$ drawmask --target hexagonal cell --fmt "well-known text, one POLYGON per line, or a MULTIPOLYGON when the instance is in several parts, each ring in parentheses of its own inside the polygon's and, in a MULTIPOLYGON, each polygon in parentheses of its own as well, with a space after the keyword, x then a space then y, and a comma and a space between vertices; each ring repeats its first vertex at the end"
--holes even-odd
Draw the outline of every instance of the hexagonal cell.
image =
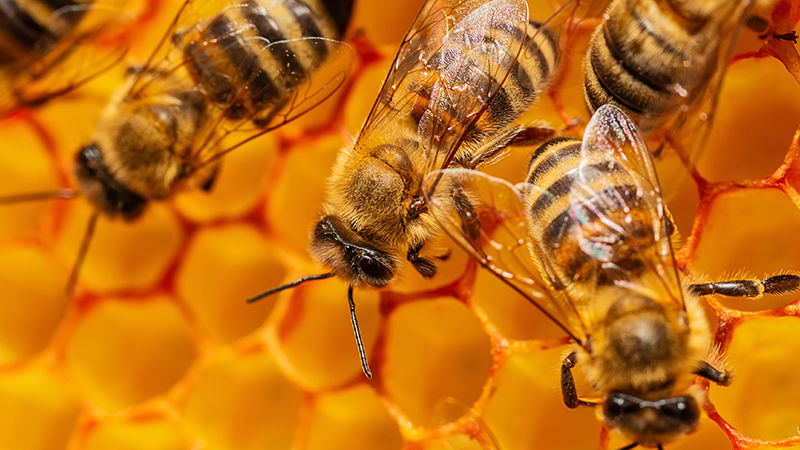
POLYGON ((396 424, 383 408, 379 399, 372 389, 362 384, 350 389, 321 395, 315 399, 309 427, 310 431, 306 448, 323 450, 337 448, 376 450, 401 448, 402 439, 396 424))
POLYGON ((304 254, 309 244, 310 231, 321 211, 325 183, 342 143, 340 139, 333 137, 325 137, 293 147, 287 155, 278 180, 270 192, 265 212, 271 230, 278 234, 283 242, 290 244, 293 249, 304 254))
POLYGON ((401 306, 392 313, 387 324, 385 351, 386 359, 379 379, 385 387, 389 399, 417 426, 440 426, 458 417, 444 417, 436 412, 438 405, 450 398, 461 404, 471 404, 478 398, 487 379, 491 367, 490 342, 477 320, 464 305, 452 299, 443 298, 412 302, 401 306))
POLYGON ((729 67, 726 73, 715 115, 713 129, 698 167, 701 174, 711 181, 722 181, 764 177, 772 173, 782 162, 800 119, 800 92, 795 81, 778 60, 771 58, 758 58, 739 61, 729 67))
MULTIPOLYGON (((44 150, 43 146, 29 125, 21 120, 4 122, 0 131, 0 147, 6 150, 0 158, 0 196, 5 197, 20 194, 49 191, 58 188, 58 180, 51 156, 44 150)), ((33 233, 52 206, 52 202, 42 201, 35 201, 3 206, 0 210, 0 239, 33 233)))
POLYGON ((196 352, 188 324, 171 298, 161 296, 131 300, 115 299, 104 299, 87 312, 77 325, 66 346, 66 364, 68 372, 85 396, 97 406, 108 411, 117 411, 165 393, 182 377, 194 360, 196 352))
POLYGON ((734 371, 734 379, 729 387, 711 386, 710 396, 722 417, 747 436, 764 439, 782 439, 798 434, 797 426, 800 421, 800 382, 797 375, 796 357, 800 352, 800 319, 789 317, 785 318, 760 318, 748 320, 735 329, 733 339, 727 352, 727 361, 734 371))
MULTIPOLYGON (((800 236, 797 232, 800 227, 800 212, 785 194, 778 190, 746 189, 732 192, 716 198, 701 237, 694 261, 695 267, 715 280, 740 278, 742 270, 759 278, 785 269, 800 270, 800 236)), ((718 298, 734 308, 752 310, 774 308, 797 298, 797 293, 781 296, 767 296, 757 300, 718 298)))
POLYGON ((11 364, 45 349, 59 324, 68 305, 68 299, 63 292, 68 278, 65 269, 55 261, 53 257, 35 245, 11 245, 0 248, 0 283, 4 292, 0 301, 0 365, 11 364))
POLYGON ((77 421, 80 410, 79 400, 67 384, 60 378, 48 372, 38 369, 27 369, 19 371, 0 374, 0 441, 4 448, 19 450, 53 450, 67 448, 71 433, 77 421))
POLYGON ((103 421, 91 428, 82 447, 83 450, 137 450, 145 448, 149 450, 181 450, 189 448, 189 444, 181 435, 175 425, 166 420, 159 418, 140 418, 127 421, 108 419, 103 421))
POLYGON ((211 449, 229 449, 246 450, 291 448, 303 405, 303 396, 283 375, 268 354, 240 355, 227 354, 201 372, 188 393, 183 413, 184 422, 192 434, 201 440, 211 449))
MULTIPOLYGON (((361 367, 350 319, 346 285, 337 280, 330 279, 322 281, 315 281, 286 293, 276 322, 277 344, 294 371, 293 378, 308 389, 319 390, 332 386, 337 386, 351 379, 361 380, 361 367)), ((372 366, 380 363, 371 359, 378 328, 378 301, 375 291, 357 289, 354 293, 357 316, 366 352, 372 366)))
POLYGON ((274 299, 269 299, 249 305, 245 300, 280 283, 286 272, 273 255, 274 251, 255 227, 243 223, 203 229, 195 234, 175 278, 175 285, 178 295, 186 301, 198 323, 213 338, 222 342, 230 342, 252 332, 262 324, 274 306, 274 299))
MULTIPOLYGON (((539 351, 512 356, 503 366, 497 375, 497 386, 488 403, 483 417, 486 425, 496 438, 501 448, 506 450, 538 448, 580 449, 596 448, 601 424, 596 420, 593 409, 588 407, 570 410, 564 406, 560 390, 560 363, 568 348, 561 347, 543 351, 539 351)), ((580 395, 591 395, 584 384, 577 387, 580 395)), ((580 368, 576 368, 575 374, 580 380, 580 368)))
POLYGON ((221 161, 220 169, 210 192, 205 192, 199 189, 186 190, 175 197, 175 205, 182 214, 196 222, 207 222, 215 220, 234 218, 245 214, 254 207, 261 196, 273 161, 277 151, 277 139, 270 134, 251 141, 227 155, 221 161))
MULTIPOLYGON (((183 240, 184 232, 174 213, 164 205, 154 201, 140 218, 131 223, 120 220, 110 220, 104 216, 100 217, 87 255, 80 272, 79 286, 97 292, 106 293, 124 290, 142 291, 151 287, 163 277, 176 256, 183 240)), ((93 210, 84 200, 73 202, 66 216, 56 246, 56 252, 63 261, 70 266, 75 262, 80 244, 86 233, 89 217, 93 210)))

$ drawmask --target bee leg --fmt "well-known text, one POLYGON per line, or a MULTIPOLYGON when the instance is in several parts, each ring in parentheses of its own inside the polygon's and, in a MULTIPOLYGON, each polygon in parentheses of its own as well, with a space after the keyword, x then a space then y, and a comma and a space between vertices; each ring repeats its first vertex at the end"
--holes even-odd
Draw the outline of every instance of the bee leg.
POLYGON ((524 128, 520 131, 508 142, 507 146, 531 146, 540 144, 556 135, 556 131, 554 128, 543 126, 534 126, 536 125, 524 128))
POLYGON ((689 286, 690 291, 696 295, 702 296, 716 294, 732 297, 736 297, 757 298, 763 295, 778 295, 795 291, 800 289, 800 276, 792 274, 773 275, 763 280, 732 280, 710 283, 696 284, 689 286))
POLYGON ((732 376, 730 372, 725 370, 721 371, 715 368, 705 361, 701 361, 698 368, 695 369, 693 373, 714 382, 719 385, 728 386, 732 380, 732 376))
POLYGON ((577 361, 576 353, 572 352, 562 361, 561 374, 561 384, 563 400, 566 406, 571 409, 577 408, 579 406, 596 406, 597 403, 585 401, 578 398, 574 380, 571 370, 576 365, 577 361))
POLYGON ((205 192, 209 192, 212 190, 215 183, 218 177, 219 171, 219 167, 218 165, 214 167, 209 176, 201 185, 201 189, 205 192))
POLYGON ((455 187, 451 192, 451 197, 453 200, 454 208, 460 219, 462 232, 473 242, 477 240, 480 236, 480 232, 481 226, 478 215, 469 199, 461 187, 455 187))
POLYGON ((409 247, 407 255, 407 259, 418 272, 425 278, 431 278, 437 273, 437 267, 431 259, 419 256, 419 254, 424 244, 420 243, 409 247))

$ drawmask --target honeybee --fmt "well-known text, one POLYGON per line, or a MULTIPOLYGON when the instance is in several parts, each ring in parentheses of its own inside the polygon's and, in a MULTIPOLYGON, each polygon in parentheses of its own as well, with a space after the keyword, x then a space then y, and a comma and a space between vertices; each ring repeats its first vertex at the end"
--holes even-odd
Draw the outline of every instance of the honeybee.
POLYGON ((438 233, 436 224, 428 212, 422 189, 422 179, 430 172, 452 166, 476 168, 495 158, 505 146, 537 138, 542 128, 521 126, 517 121, 556 74, 559 58, 559 28, 567 22, 561 20, 569 10, 564 8, 544 25, 528 19, 528 4, 523 0, 427 0, 402 43, 380 92, 353 146, 341 151, 329 179, 322 215, 312 228, 310 250, 314 259, 329 269, 327 273, 309 276, 265 292, 248 300, 252 302, 304 282, 336 276, 349 284, 348 297, 362 368, 367 378, 371 376, 356 320, 353 290, 357 287, 385 287, 394 279, 402 260, 406 259, 423 277, 432 278, 438 270, 434 259, 419 255, 425 244, 438 233))
POLYGON ((582 405, 596 407, 605 424, 634 442, 625 449, 641 446, 658 448, 696 429, 704 394, 699 387, 690 385, 695 374, 725 386, 731 382, 731 372, 708 362, 713 353, 709 328, 699 297, 712 294, 741 297, 786 293, 800 288, 800 276, 784 273, 761 280, 736 280, 692 285, 676 267, 671 239, 674 227, 663 199, 651 155, 635 124, 616 106, 604 105, 595 112, 587 127, 582 141, 561 137, 547 141, 533 152, 526 181, 516 186, 473 170, 451 169, 428 176, 424 186, 437 185, 427 204, 442 228, 487 269, 524 296, 552 320, 573 340, 572 351, 562 362, 561 385, 564 402, 571 409, 582 405), (590 401, 577 396, 572 370, 575 365, 581 366, 590 384, 601 396, 601 401, 590 401))
POLYGON ((0 118, 18 106, 37 106, 56 96, 70 92, 120 62, 127 48, 123 40, 112 38, 112 30, 126 24, 131 18, 120 10, 121 3, 108 0, 88 0, 38 1, 5 0, 0 9, 0 83, 4 88, 0 95, 0 118), (98 40, 104 41, 102 45, 96 45, 98 40))
POLYGON ((263 0, 194 2, 186 0, 161 41, 144 65, 129 69, 130 79, 115 95, 100 117, 92 141, 77 152, 75 172, 79 190, 6 197, 5 202, 47 197, 73 197, 78 193, 86 196, 95 208, 67 290, 73 286, 99 214, 132 222, 142 214, 149 201, 166 199, 179 190, 189 188, 212 189, 220 157, 241 145, 298 117, 329 97, 344 81, 352 63, 353 55, 349 45, 336 40, 344 34, 352 9, 352 0, 263 0))
MULTIPOLYGON (((604 21, 592 34, 583 69, 585 102, 591 113, 603 104, 612 104, 623 110, 648 137, 660 135, 661 144, 654 152, 659 154, 664 142, 681 131, 683 137, 677 150, 687 164, 694 164, 710 127, 724 74, 738 36, 745 25, 761 32, 768 28, 768 22, 763 16, 775 0, 614 0, 607 10, 604 21)), ((787 35, 772 32, 776 40, 787 35)))

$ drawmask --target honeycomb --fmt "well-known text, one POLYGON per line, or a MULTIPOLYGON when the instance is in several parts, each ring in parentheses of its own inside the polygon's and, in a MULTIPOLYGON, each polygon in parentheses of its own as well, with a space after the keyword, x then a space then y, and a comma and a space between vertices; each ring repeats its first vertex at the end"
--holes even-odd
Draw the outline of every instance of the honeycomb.
MULTIPOLYGON (((12 450, 341 449, 613 449, 629 444, 602 427, 591 407, 569 411, 562 405, 558 373, 567 340, 536 309, 455 249, 437 277, 427 282, 408 269, 390 290, 356 290, 359 319, 375 378, 363 378, 352 336, 344 284, 332 279, 315 282, 249 306, 243 299, 279 284, 320 270, 306 255, 309 227, 319 210, 326 177, 339 149, 353 139, 372 104, 402 36, 423 0, 380 2, 357 0, 351 39, 360 59, 345 89, 305 117, 228 155, 213 193, 186 192, 167 202, 153 204, 141 219, 132 224, 100 219, 73 298, 62 294, 91 210, 84 200, 40 202, 0 207, 0 448, 12 450)), ((681 268, 717 280, 743 273, 761 276, 785 269, 800 270, 800 59, 789 42, 765 46, 745 31, 723 85, 715 125, 701 159, 669 202, 685 241, 677 257, 681 268)), ((698 431, 667 448, 800 448, 800 386, 796 358, 800 351, 800 298, 796 294, 756 300, 706 299, 716 338, 736 376, 731 387, 706 386, 708 399, 698 431)), ((90 136, 98 112, 122 76, 122 67, 101 75, 80 91, 33 110, 20 110, 0 123, 0 194, 48 190, 71 184, 71 155, 90 136)), ((129 58, 141 62, 174 15, 180 0, 142 3, 129 58)), ((562 104, 564 115, 582 115, 579 63, 586 40, 573 46, 564 75, 544 105, 562 104)), ((513 181, 522 178, 529 150, 514 151, 494 169, 513 181)), ((782 2, 773 17, 792 28, 800 13, 798 3, 782 2)), ((539 117, 559 121, 554 107, 539 117)), ((586 383, 578 379, 580 392, 589 392, 586 383)), ((433 246, 453 247, 445 238, 433 246)))

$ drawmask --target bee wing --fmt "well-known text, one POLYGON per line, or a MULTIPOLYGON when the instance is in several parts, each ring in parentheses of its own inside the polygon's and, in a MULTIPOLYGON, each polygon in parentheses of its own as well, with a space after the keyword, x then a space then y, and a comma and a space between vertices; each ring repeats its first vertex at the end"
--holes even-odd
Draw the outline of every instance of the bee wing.
POLYGON ((640 292, 654 298, 664 299, 683 310, 683 299, 669 235, 668 214, 650 153, 635 124, 616 106, 604 105, 595 112, 585 131, 581 148, 580 166, 571 177, 572 181, 568 193, 569 205, 559 234, 569 233, 570 239, 577 241, 577 246, 583 256, 575 259, 581 266, 577 269, 554 265, 556 276, 565 283, 580 280, 586 286, 596 287, 611 284, 621 288, 633 290, 648 289, 640 292), (652 282, 638 283, 644 276, 653 276, 652 282))
POLYGON ((417 132, 426 160, 424 172, 447 166, 466 136, 474 127, 500 89, 520 55, 524 42, 528 13, 525 0, 427 0, 402 43, 379 95, 359 136, 359 141, 369 139, 378 130, 395 128, 405 119, 417 125, 417 132))
POLYGON ((558 325, 577 342, 583 343, 588 335, 587 322, 567 297, 547 288, 548 282, 538 254, 537 244, 531 232, 525 200, 536 186, 523 183, 516 186, 481 172, 465 169, 446 169, 429 174, 424 181, 423 185, 429 210, 443 230, 484 267, 518 292, 558 325))
POLYGON ((123 35, 125 30, 133 24, 133 17, 121 8, 121 4, 108 1, 98 0, 94 2, 67 6, 54 10, 47 22, 54 29, 74 27, 53 45, 43 57, 38 51, 31 55, 20 55, 12 74, 17 91, 13 99, 4 97, 0 102, 0 111, 5 111, 18 105, 36 106, 52 98, 72 91, 111 68, 122 60, 128 48, 123 35))
POLYGON ((328 98, 344 83, 354 61, 354 52, 350 46, 342 42, 321 37, 315 37, 270 41, 258 34, 254 24, 247 21, 240 23, 228 20, 228 16, 246 16, 251 4, 217 0, 202 2, 186 0, 164 36, 143 67, 138 68, 127 94, 128 99, 158 96, 175 92, 176 88, 186 89, 190 74, 181 71, 201 72, 208 85, 195 87, 209 102, 201 131, 195 140, 191 154, 186 156, 187 174, 191 174, 258 136, 273 130, 301 116, 328 98))

